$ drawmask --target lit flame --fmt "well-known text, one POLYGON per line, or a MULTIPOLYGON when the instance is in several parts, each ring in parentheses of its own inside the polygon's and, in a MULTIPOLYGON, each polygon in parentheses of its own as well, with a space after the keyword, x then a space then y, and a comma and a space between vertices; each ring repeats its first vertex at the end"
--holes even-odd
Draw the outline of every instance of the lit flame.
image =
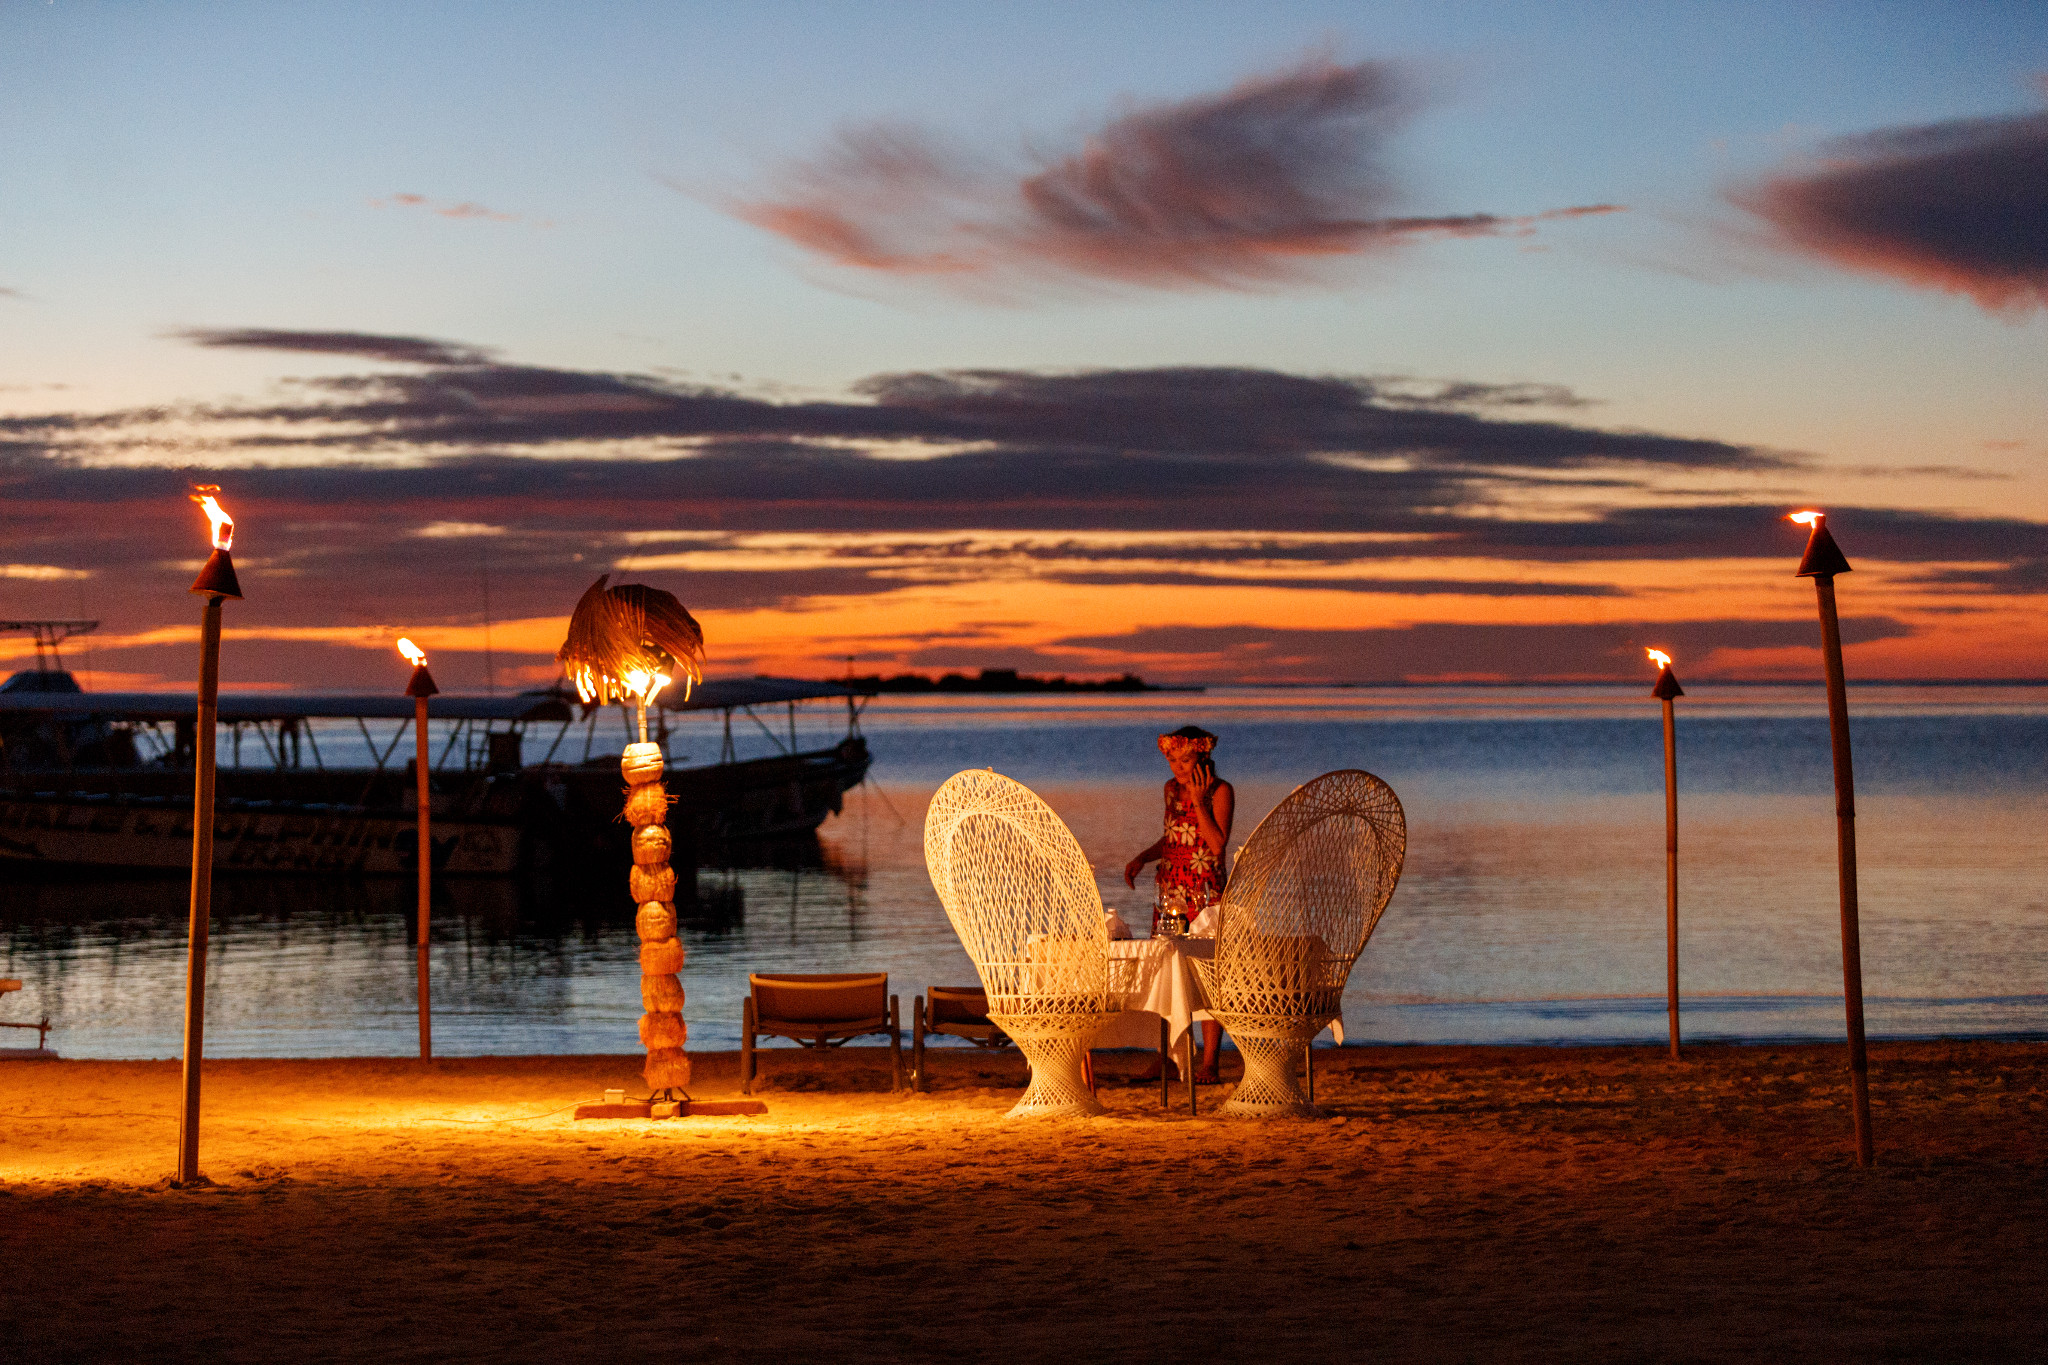
POLYGON ((227 551, 231 549, 234 523, 232 518, 219 504, 214 495, 220 491, 218 485, 194 485, 190 498, 204 510, 211 524, 211 537, 213 546, 218 550, 227 551))
POLYGON ((643 705, 652 705, 657 694, 673 680, 668 675, 634 668, 625 671, 622 678, 626 691, 643 705))
POLYGON ((1811 527, 1817 526, 1824 516, 1824 512, 1808 510, 1790 514, 1787 520, 1811 527))
POLYGON ((396 643, 397 650, 411 663, 416 667, 425 667, 427 654, 408 638, 400 637, 396 643))
POLYGON ((1662 651, 1653 648, 1645 650, 1648 658, 1656 663, 1661 670, 1669 667, 1672 663, 1670 656, 1662 651))

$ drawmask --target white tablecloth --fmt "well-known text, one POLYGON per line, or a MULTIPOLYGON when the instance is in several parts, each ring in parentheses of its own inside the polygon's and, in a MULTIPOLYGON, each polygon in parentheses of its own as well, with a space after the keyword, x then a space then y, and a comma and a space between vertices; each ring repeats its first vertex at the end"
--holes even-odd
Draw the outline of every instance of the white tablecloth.
POLYGON ((1099 1031, 1090 1045, 1100 1048, 1158 1048, 1160 1019, 1165 1018, 1169 1024, 1174 1047, 1196 1019, 1208 1019, 1206 998, 1191 965, 1191 959, 1213 957, 1215 942, 1212 938, 1153 938, 1110 942, 1109 949, 1112 988, 1121 999, 1122 1011, 1099 1031))
MULTIPOLYGON (((1209 1020, 1208 1001, 1192 965, 1192 958, 1213 959, 1215 939, 1192 937, 1174 938, 1158 937, 1108 943, 1112 990, 1121 998, 1122 1008, 1090 1041, 1093 1048, 1158 1048, 1160 1019, 1164 1018, 1170 1026, 1170 1045, 1176 1048, 1194 1021, 1209 1020)), ((1337 1043, 1343 1043, 1342 1018, 1331 1025, 1337 1043)))

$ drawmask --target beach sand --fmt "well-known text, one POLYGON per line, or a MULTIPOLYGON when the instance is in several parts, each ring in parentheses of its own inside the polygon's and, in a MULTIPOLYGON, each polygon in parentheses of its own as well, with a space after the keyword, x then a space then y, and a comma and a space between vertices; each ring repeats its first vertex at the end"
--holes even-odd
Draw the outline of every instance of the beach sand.
MULTIPOLYGON (((633 1057, 220 1061, 206 1066, 202 1166, 216 1188, 174 1190, 177 1063, 23 1062, 0 1067, 0 1350, 7 1362, 718 1359, 759 1355, 989 1359, 1743 1360, 1761 1358, 2042 1359, 2048 1331, 2048 1044, 1916 1043, 1872 1047, 1877 1168, 1855 1169, 1841 1047, 1697 1047, 1677 1066, 1652 1049, 1392 1048, 1320 1053, 1318 1093, 1337 1119, 1246 1124, 1159 1110, 1156 1087, 1118 1084, 1144 1057, 1104 1054, 1103 1120, 1006 1123, 1023 1069, 1015 1054, 935 1053, 933 1093, 889 1095, 886 1049, 764 1054, 766 1117, 572 1122, 567 1107, 639 1081, 633 1057)), ((736 1095, 736 1057, 699 1055, 699 1097, 736 1095)))

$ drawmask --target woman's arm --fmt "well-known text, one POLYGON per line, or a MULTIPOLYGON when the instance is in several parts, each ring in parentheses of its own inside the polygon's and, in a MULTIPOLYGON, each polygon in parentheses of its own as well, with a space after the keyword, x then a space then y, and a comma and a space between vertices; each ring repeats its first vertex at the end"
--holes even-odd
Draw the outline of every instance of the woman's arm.
POLYGON ((1148 863, 1158 860, 1164 853, 1165 837, 1161 838, 1135 856, 1125 867, 1124 878, 1128 887, 1135 888, 1135 879, 1148 863))
POLYGON ((1227 845, 1234 815, 1234 790, 1230 783, 1217 779, 1213 768, 1204 765, 1196 768, 1191 785, 1194 799, 1191 803, 1203 841, 1220 859, 1227 845))

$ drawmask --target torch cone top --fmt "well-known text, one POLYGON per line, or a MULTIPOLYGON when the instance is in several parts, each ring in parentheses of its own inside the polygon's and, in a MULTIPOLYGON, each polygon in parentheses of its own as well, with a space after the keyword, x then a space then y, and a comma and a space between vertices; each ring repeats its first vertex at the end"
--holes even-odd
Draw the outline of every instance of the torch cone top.
POLYGON ((417 698, 429 697, 436 694, 439 690, 428 670, 426 654, 408 638, 400 637, 396 642, 397 649, 413 666, 413 672, 405 691, 405 695, 417 698))
POLYGON ((580 599, 557 657, 585 702, 607 703, 618 697, 632 696, 648 700, 674 677, 701 681, 703 635, 697 622, 671 593, 634 583, 607 588, 608 575, 602 575, 580 599))
POLYGON ((1658 649, 1646 649, 1647 658, 1659 665, 1659 676, 1651 695, 1659 700, 1668 700, 1684 695, 1673 670, 1670 656, 1658 649))
POLYGON ((240 600, 242 596, 230 553, 234 530, 234 521, 214 496, 220 492, 218 485, 194 485, 189 498, 205 512, 209 521, 212 552, 190 589, 192 593, 240 600))
POLYGON ((1831 578, 1838 574, 1853 571, 1851 566, 1826 527, 1824 512, 1801 512, 1793 514, 1789 519, 1812 527, 1809 541, 1795 576, 1831 578))
POLYGON ((213 551, 188 591, 193 593, 241 600, 243 596, 229 550, 217 548, 213 551))

